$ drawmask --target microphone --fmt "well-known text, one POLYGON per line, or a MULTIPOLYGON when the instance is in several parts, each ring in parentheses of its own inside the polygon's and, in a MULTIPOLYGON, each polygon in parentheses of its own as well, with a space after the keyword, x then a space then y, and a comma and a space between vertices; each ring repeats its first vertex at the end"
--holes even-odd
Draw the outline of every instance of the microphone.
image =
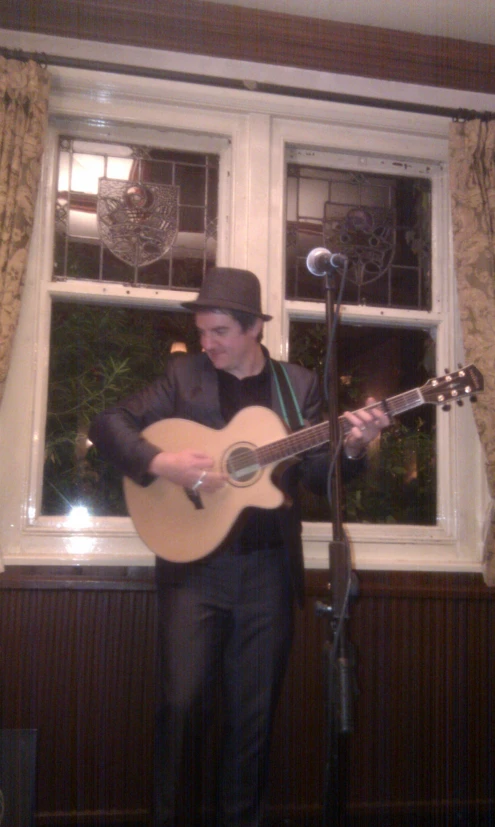
POLYGON ((315 276, 322 276, 329 273, 334 269, 345 266, 347 260, 346 256, 339 254, 333 254, 325 248, 319 247, 310 251, 307 257, 306 264, 308 270, 315 276))

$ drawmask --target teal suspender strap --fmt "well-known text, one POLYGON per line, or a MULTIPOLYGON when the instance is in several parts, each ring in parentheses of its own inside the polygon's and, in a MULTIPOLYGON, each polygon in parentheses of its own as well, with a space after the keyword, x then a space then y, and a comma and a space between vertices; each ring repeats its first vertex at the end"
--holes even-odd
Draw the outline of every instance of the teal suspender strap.
POLYGON ((284 420, 292 430, 296 430, 304 426, 304 420, 301 413, 300 408, 287 372, 285 366, 281 363, 270 359, 270 364, 275 383, 284 420))

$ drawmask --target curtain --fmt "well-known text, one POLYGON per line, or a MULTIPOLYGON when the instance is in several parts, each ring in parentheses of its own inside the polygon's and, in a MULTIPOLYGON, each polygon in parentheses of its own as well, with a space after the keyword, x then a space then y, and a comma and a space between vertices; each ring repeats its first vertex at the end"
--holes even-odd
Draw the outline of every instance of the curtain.
POLYGON ((43 143, 47 122, 49 87, 49 73, 34 61, 24 62, 0 57, 0 405, 8 371, 13 339, 19 314, 29 244, 33 223, 35 203, 40 174, 43 143))
MULTIPOLYGON (((467 359, 475 363, 484 375, 485 389, 472 409, 484 451, 488 483, 492 499, 491 519, 486 538, 485 561, 485 580, 490 586, 495 584, 495 473, 495 121, 483 117, 467 121, 452 123, 450 129, 450 181, 454 244, 454 257, 462 328, 467 359)), ((467 468, 465 484, 469 487, 469 472, 467 468)))

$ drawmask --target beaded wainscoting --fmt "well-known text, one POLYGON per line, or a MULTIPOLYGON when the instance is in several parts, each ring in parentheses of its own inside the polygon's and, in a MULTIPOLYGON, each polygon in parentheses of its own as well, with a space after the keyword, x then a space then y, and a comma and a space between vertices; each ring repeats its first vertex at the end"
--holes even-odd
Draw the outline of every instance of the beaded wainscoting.
MULTIPOLYGON (((348 825, 466 825, 477 827, 495 823, 494 720, 495 660, 493 653, 495 598, 478 575, 359 573, 359 594, 351 606, 349 637, 355 649, 357 694, 352 700, 352 732, 340 737, 339 779, 325 788, 326 742, 324 652, 327 623, 315 612, 315 603, 327 597, 325 572, 309 572, 306 609, 299 613, 294 650, 276 724, 272 763, 271 794, 273 825, 321 825, 323 799, 337 802, 348 825)), ((0 574, 0 653, 1 729, 37 730, 35 823, 41 827, 79 825, 140 826, 150 823, 155 617, 152 570, 18 567, 0 574)), ((198 792, 210 786, 216 739, 214 727, 197 767, 187 769, 196 775, 198 792)), ((207 812, 197 824, 207 827, 207 812)))

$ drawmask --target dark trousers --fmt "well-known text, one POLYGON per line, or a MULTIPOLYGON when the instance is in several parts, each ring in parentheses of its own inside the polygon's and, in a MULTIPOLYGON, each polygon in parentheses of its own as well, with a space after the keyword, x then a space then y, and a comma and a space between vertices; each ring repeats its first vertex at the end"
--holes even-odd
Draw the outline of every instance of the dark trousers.
POLYGON ((215 797, 214 827, 260 827, 265 812, 269 748, 275 709, 285 672, 293 635, 293 595, 283 548, 239 554, 221 552, 193 565, 174 583, 157 582, 158 621, 158 696, 155 747, 155 786, 154 827, 187 827, 179 822, 176 807, 180 785, 189 783, 183 754, 202 738, 211 718, 215 679, 219 675, 221 688, 222 731, 215 797))

